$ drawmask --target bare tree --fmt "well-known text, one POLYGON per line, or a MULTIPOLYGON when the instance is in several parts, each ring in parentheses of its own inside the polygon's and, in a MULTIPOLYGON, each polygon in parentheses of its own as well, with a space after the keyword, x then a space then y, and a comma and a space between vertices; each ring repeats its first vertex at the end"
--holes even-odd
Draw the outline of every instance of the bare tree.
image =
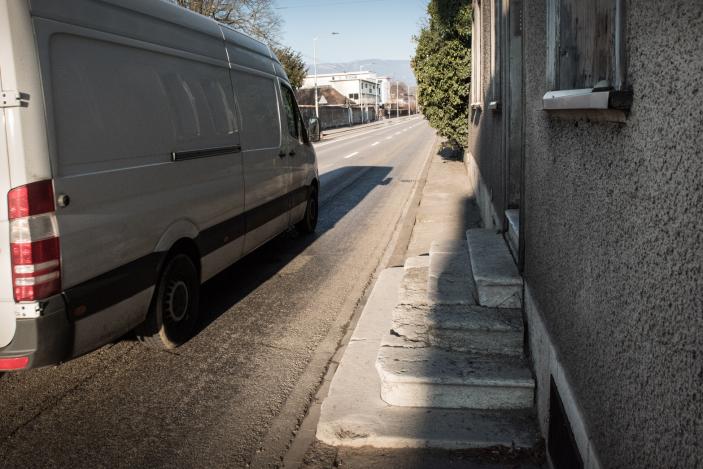
POLYGON ((232 26, 252 36, 270 44, 276 44, 281 32, 282 19, 274 9, 274 0, 174 0, 177 4, 206 16, 212 17, 218 21, 232 26))

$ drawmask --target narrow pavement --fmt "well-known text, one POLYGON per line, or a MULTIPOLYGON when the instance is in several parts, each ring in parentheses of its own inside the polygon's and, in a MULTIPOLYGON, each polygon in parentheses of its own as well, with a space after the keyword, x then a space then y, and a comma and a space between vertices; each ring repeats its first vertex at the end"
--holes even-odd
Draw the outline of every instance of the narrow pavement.
POLYGON ((280 460, 319 385, 326 367, 386 252, 407 201, 435 142, 435 132, 420 118, 403 119, 317 144, 321 179, 321 212, 316 236, 302 237, 293 232, 279 237, 204 285, 201 309, 204 315, 201 333, 175 351, 159 351, 146 348, 129 337, 61 366, 0 376, 0 467, 245 467, 262 454, 272 461, 280 460))

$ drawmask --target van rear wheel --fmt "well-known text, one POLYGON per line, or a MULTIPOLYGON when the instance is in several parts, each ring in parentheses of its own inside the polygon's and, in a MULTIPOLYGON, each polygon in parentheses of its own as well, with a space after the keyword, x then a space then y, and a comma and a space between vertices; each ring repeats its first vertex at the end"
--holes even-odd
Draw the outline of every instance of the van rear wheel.
POLYGON ((190 257, 184 254, 177 254, 168 260, 159 279, 149 312, 145 321, 137 330, 137 337, 148 346, 170 349, 175 348, 187 341, 194 334, 198 318, 199 296, 199 289, 200 283, 197 269, 190 257))
POLYGON ((307 234, 314 232, 318 221, 318 192, 317 187, 313 184, 310 189, 310 193, 308 199, 304 218, 296 224, 296 228, 301 232, 307 234))

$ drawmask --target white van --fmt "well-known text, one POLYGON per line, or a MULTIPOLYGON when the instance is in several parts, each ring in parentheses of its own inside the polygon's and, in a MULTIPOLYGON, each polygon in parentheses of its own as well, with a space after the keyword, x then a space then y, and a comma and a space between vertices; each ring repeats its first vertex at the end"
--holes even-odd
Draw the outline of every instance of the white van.
POLYGON ((193 332, 198 313, 199 285, 294 224, 305 233, 314 231, 317 219, 318 177, 316 158, 284 70, 268 46, 216 22, 163 0, 1 0, 0 5, 0 188, 8 199, 0 204, 0 371, 24 369, 61 362, 90 351, 136 328, 141 339, 168 348, 182 344, 193 332))

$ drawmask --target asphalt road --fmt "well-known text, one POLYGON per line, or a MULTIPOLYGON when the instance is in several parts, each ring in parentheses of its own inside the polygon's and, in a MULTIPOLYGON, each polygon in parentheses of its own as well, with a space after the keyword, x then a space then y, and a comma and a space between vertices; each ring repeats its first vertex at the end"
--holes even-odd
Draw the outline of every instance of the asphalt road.
POLYGON ((274 240, 203 285, 201 311, 204 315, 201 333, 176 351, 158 351, 144 347, 129 337, 64 365, 0 377, 0 467, 244 467, 266 454, 266 461, 280 460, 321 379, 392 238, 402 212, 434 142, 434 133, 420 117, 389 122, 377 127, 341 134, 316 145, 321 176, 321 208, 317 234, 306 238, 291 232, 274 240))

